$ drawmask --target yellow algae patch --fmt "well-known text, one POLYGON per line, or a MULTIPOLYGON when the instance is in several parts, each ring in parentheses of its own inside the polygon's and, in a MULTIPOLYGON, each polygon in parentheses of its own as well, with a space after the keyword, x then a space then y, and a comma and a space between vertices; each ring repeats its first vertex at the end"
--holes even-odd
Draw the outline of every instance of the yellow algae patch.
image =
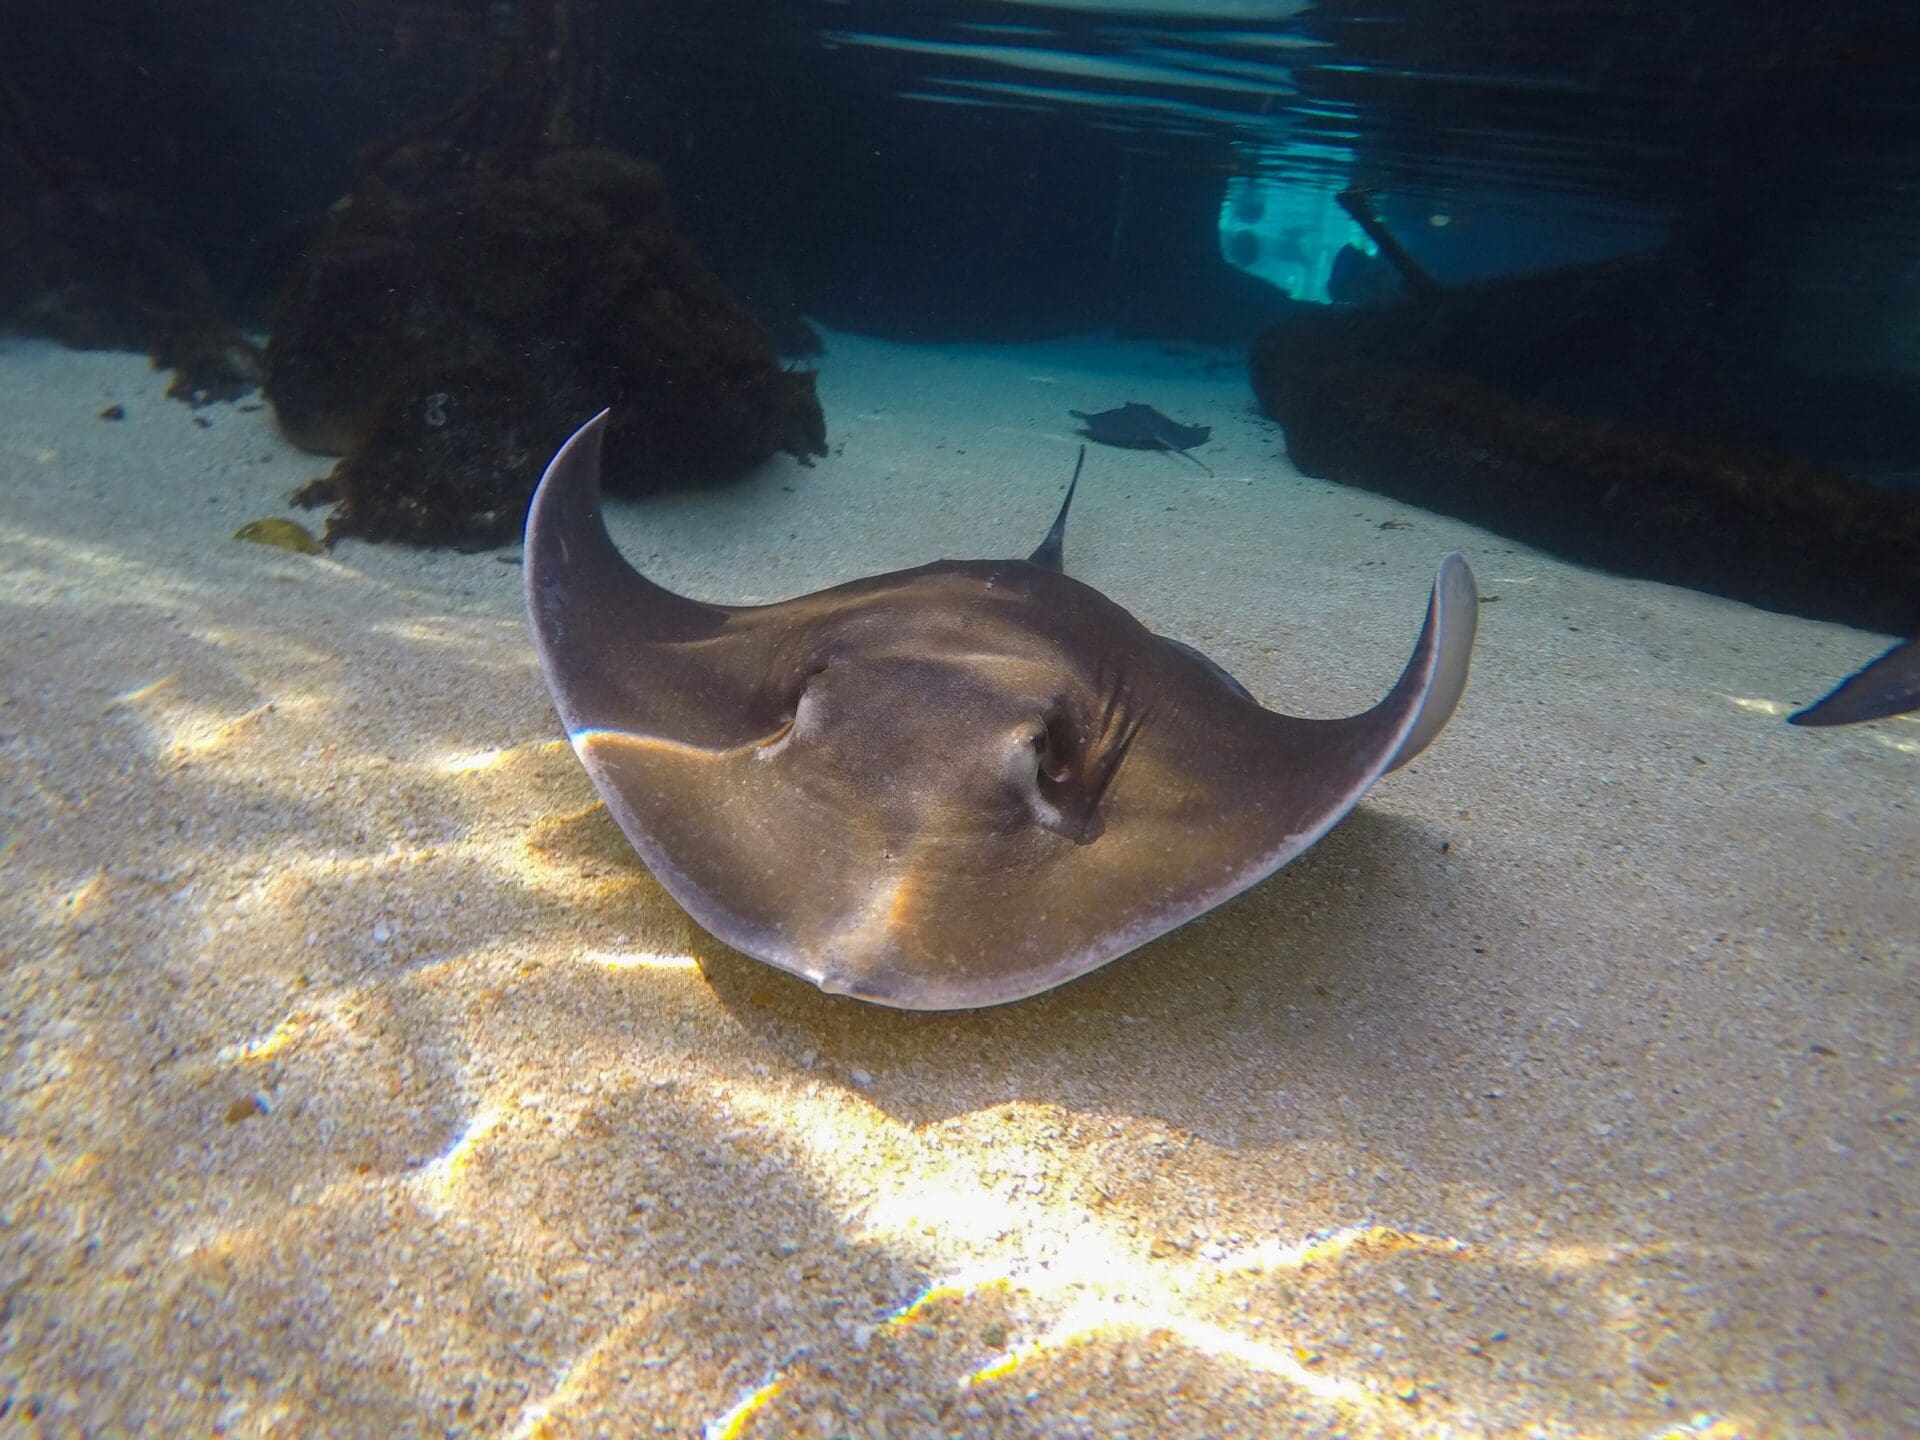
POLYGON ((269 517, 248 522, 235 530, 233 538, 306 555, 318 555, 324 553, 324 545, 300 523, 281 517, 269 517))

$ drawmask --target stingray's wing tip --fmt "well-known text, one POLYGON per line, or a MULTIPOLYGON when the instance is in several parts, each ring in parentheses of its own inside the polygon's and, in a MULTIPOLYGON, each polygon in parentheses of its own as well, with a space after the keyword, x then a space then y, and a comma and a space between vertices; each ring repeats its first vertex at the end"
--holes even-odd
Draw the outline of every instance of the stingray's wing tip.
POLYGON ((1899 643, 1839 684, 1821 700, 1789 717, 1789 723, 1803 727, 1817 728, 1853 724, 1895 716, 1920 709, 1920 637, 1899 643))
POLYGON ((561 446, 547 466, 528 506, 523 542, 523 580, 526 600, 537 636, 545 637, 557 622, 563 575, 620 575, 626 568, 606 531, 600 505, 602 446, 610 411, 604 409, 581 426, 561 446))
POLYGON ((611 407, 605 407, 578 428, 557 454, 550 470, 555 466, 577 446, 584 452, 581 459, 591 461, 591 469, 597 481, 600 469, 599 460, 606 430, 610 422, 611 407))
POLYGON ((1412 722, 1386 769, 1393 770, 1407 763, 1432 743, 1454 714, 1467 686, 1478 620, 1479 600, 1475 578, 1464 556, 1456 551, 1444 555, 1434 581, 1426 621, 1411 661, 1387 704, 1407 698, 1403 693, 1409 686, 1420 692, 1412 722))
POLYGON ((539 523, 552 517, 546 513, 570 492, 583 492, 589 497, 597 497, 600 483, 602 447, 611 412, 610 408, 601 411, 583 424, 564 442, 548 464, 535 491, 528 513, 528 528, 530 535, 539 523))

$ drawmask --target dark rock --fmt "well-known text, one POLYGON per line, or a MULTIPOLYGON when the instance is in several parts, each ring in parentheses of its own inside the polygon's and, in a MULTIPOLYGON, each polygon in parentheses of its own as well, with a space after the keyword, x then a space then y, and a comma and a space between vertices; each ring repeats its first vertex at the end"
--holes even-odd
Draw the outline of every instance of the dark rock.
POLYGON ((57 176, 18 165, 0 144, 0 325, 81 350, 130 350, 151 354, 155 368, 176 371, 167 394, 196 406, 235 398, 258 386, 264 372, 258 349, 223 319, 213 283, 198 260, 168 237, 169 223, 144 196, 101 184, 79 166, 63 166, 57 176))
POLYGON ((424 143, 400 149, 341 202, 291 281, 268 350, 268 393, 284 431, 303 448, 345 455, 333 478, 341 500, 327 533, 430 544, 488 545, 516 534, 540 471, 565 436, 603 406, 613 408, 607 475, 610 490, 631 492, 731 477, 781 451, 803 460, 825 452, 825 427, 811 372, 784 371, 767 331, 671 227, 657 171, 632 157, 597 150, 551 151, 512 173, 474 173, 447 148, 424 143))
POLYGON ((1661 322, 1644 266, 1623 262, 1452 290, 1438 307, 1406 303, 1367 309, 1295 303, 1251 348, 1251 379, 1262 408, 1282 425, 1289 455, 1300 470, 1463 518, 1575 561, 1719 594, 1764 607, 1901 635, 1920 629, 1920 495, 1902 494, 1753 445, 1681 433, 1650 417, 1638 422, 1574 413, 1559 399, 1582 370, 1630 364, 1626 352, 1661 322))
POLYGON ((153 368, 175 371, 166 394, 198 408, 217 401, 232 402, 260 386, 265 374, 264 360, 259 347, 208 311, 170 317, 157 325, 151 346, 153 368))

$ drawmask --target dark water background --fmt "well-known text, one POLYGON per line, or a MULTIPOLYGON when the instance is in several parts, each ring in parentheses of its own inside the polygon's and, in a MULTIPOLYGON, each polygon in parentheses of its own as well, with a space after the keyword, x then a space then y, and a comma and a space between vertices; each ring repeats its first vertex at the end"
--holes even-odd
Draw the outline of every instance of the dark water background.
MULTIPOLYGON (((1187 231, 1205 252, 1226 175, 1378 185, 1383 214, 1404 224, 1444 208, 1456 224, 1416 230, 1420 257, 1444 280, 1583 258, 1662 231, 1710 197, 1749 212, 1756 244, 1796 254, 1798 281, 1830 292, 1836 315, 1912 279, 1920 227, 1920 18, 1907 3, 1789 0, 1384 0, 1098 8, 1046 4, 738 3, 618 4, 572 0, 587 137, 635 150, 664 167, 679 219, 730 278, 779 287, 829 323, 920 335, 1043 333, 1112 319, 1115 231, 1187 231), (985 296, 967 279, 995 276, 985 296)), ((453 101, 501 50, 523 42, 522 0, 320 0, 289 7, 192 0, 8 0, 0 73, 20 108, 107 183, 149 190, 241 300, 260 300, 298 231, 349 186, 355 149, 453 101)), ((1159 273, 1154 288, 1199 287, 1206 275, 1159 273)))
MULTIPOLYGON (((205 269, 229 318, 265 330, 286 277, 356 177, 356 157, 455 105, 487 75, 521 67, 460 133, 472 147, 560 140, 626 149, 662 168, 677 226, 777 335, 793 336, 801 320, 915 341, 1004 340, 1093 331, 1244 345, 1283 305, 1281 293, 1223 255, 1222 207, 1257 181, 1267 196, 1366 186, 1381 220, 1443 286, 1668 247, 1684 258, 1693 311, 1682 349, 1714 352, 1713 415, 1678 381, 1665 414, 1641 416, 1657 372, 1630 398, 1589 391, 1573 408, 1670 425, 1690 406, 1696 431, 1902 490, 1920 477, 1920 11, 1894 0, 1342 0, 1074 6, 1057 2, 903 5, 876 0, 614 4, 609 0, 315 0, 295 6, 180 0, 6 0, 0 65, 0 210, 16 233, 57 212, 130 210, 205 269), (557 91, 566 95, 564 136, 527 129, 557 91)), ((1240 235, 1243 263, 1274 238, 1240 235)), ((24 302, 0 283, 0 311, 24 302)))

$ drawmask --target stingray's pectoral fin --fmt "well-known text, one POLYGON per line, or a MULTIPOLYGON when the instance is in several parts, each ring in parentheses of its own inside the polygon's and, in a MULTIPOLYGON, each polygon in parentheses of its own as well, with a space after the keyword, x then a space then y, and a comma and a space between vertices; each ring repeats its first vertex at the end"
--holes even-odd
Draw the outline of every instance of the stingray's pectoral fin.
POLYGON ((568 733, 606 731, 677 735, 690 742, 724 747, 742 742, 733 723, 720 728, 716 739, 686 715, 713 687, 702 679, 713 666, 711 658, 693 658, 690 643, 715 635, 727 621, 727 610, 681 597, 648 580, 627 563, 607 532, 600 500, 601 446, 608 418, 604 411, 584 425, 564 444, 548 467, 531 503, 525 535, 524 592, 542 671, 568 733))
POLYGON ((1789 717, 1790 723, 1805 727, 1846 725, 1890 717, 1920 709, 1920 636, 1897 645, 1848 678, 1817 703, 1789 717))
POLYGON ((1467 685, 1478 616, 1477 586, 1467 561, 1457 551, 1444 556, 1433 586, 1425 624, 1413 654, 1394 689, 1368 716, 1387 724, 1406 724, 1405 732, 1386 767, 1390 771, 1404 765, 1430 745, 1454 714, 1467 685))

